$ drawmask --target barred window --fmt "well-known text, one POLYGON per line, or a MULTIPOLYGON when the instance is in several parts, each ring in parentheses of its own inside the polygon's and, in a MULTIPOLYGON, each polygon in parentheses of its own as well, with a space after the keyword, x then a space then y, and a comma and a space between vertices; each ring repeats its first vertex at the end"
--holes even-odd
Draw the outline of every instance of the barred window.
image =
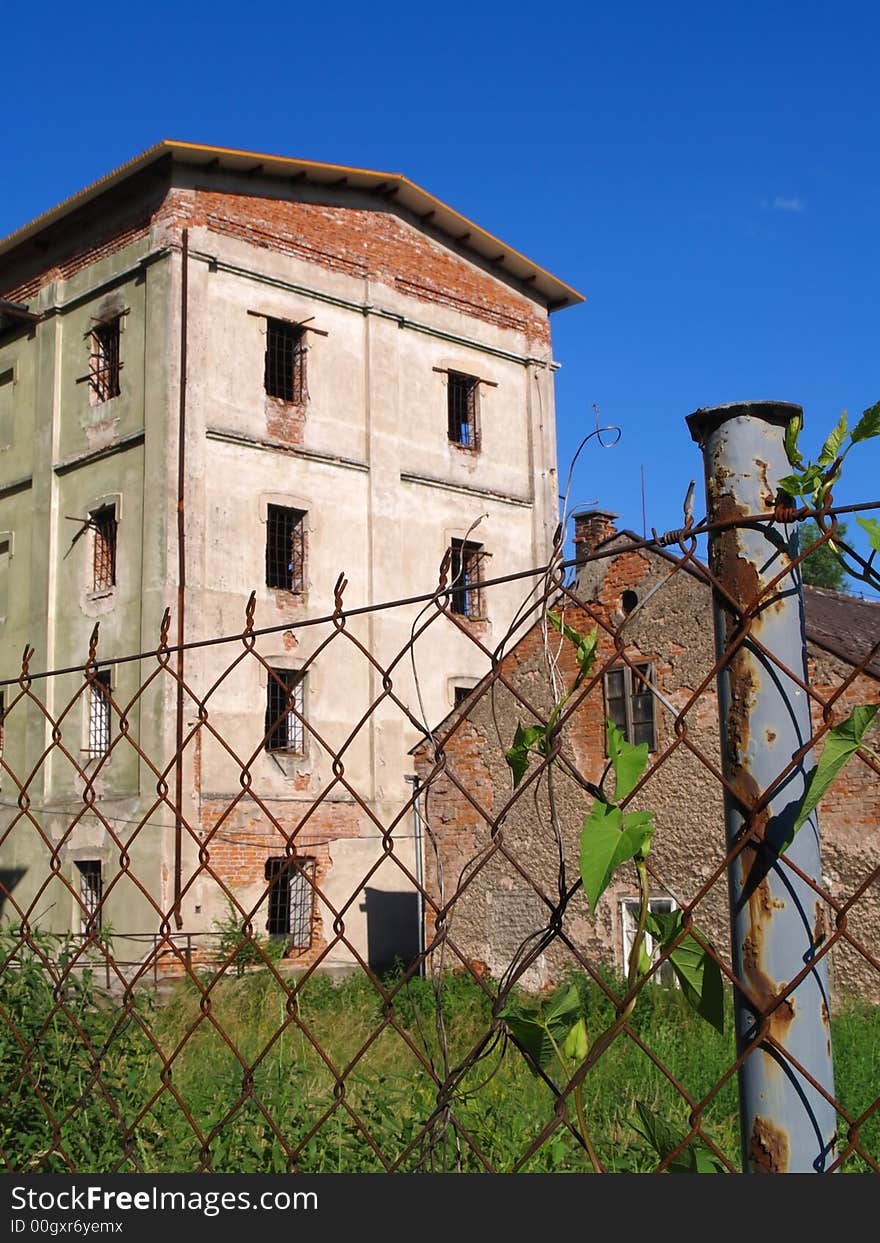
POLYGON ((93 591, 109 589, 116 584, 116 559, 117 531, 116 508, 113 503, 95 511, 91 516, 91 524, 94 538, 93 549, 93 591))
POLYGON ((89 385, 93 401, 98 404, 120 395, 120 377, 121 363, 120 356, 121 314, 95 325, 91 332, 90 339, 91 344, 89 378, 89 385))
POLYGON ((266 558, 266 586, 281 588, 293 592, 302 592, 305 586, 304 573, 306 512, 269 503, 267 515, 266 558))
POLYGON ((267 689, 267 700, 265 734, 265 749, 270 752, 281 752, 294 755, 305 754, 304 707, 305 675, 298 670, 280 669, 269 669, 267 689))
POLYGON ((75 861, 79 872, 80 932, 84 935, 94 935, 102 927, 102 912, 101 907, 103 891, 102 863, 98 860, 75 861))
POLYGON ((306 356, 305 329, 282 320, 267 319, 265 363, 265 390, 267 394, 295 404, 301 404, 307 399, 306 378, 306 356))
POLYGON ((654 669, 651 663, 637 663, 631 668, 627 664, 607 671, 604 678, 607 716, 619 727, 628 742, 634 745, 647 743, 650 751, 656 748, 654 697, 650 688, 654 680, 654 669))
POLYGON ((103 670, 96 673, 89 689, 88 745, 87 750, 90 759, 100 758, 109 751, 111 736, 111 705, 110 701, 111 689, 110 671, 103 670))
POLYGON ((475 377, 461 373, 449 372, 447 380, 448 434, 449 441, 460 446, 474 449, 479 447, 477 419, 478 392, 479 380, 475 377))
MULTIPOLYGON (((628 971, 629 958, 638 925, 639 905, 638 899, 624 899, 621 903, 622 930, 623 968, 624 974, 628 971)), ((652 981, 669 987, 676 986, 676 977, 668 959, 651 977, 652 981)), ((670 898, 650 898, 648 904, 650 913, 667 914, 676 909, 676 903, 670 898)), ((656 947, 653 938, 646 932, 644 945, 647 955, 652 956, 656 947)))
POLYGON ((270 936, 283 938, 291 948, 307 949, 312 945, 314 890, 311 882, 314 876, 315 862, 312 858, 270 858, 266 861, 265 876, 269 883, 267 930, 270 936))
POLYGON ((453 613, 470 618, 481 617, 481 595, 479 587, 481 579, 481 564, 484 554, 483 545, 457 539, 453 539, 451 545, 451 609, 453 613))

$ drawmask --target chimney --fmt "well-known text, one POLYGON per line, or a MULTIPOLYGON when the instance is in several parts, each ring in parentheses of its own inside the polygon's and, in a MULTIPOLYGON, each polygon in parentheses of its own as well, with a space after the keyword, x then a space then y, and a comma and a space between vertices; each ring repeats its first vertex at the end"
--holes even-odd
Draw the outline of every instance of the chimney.
POLYGON ((619 518, 619 514, 599 509, 590 509, 574 515, 574 539, 576 564, 582 564, 593 551, 605 540, 616 534, 615 519, 619 518))

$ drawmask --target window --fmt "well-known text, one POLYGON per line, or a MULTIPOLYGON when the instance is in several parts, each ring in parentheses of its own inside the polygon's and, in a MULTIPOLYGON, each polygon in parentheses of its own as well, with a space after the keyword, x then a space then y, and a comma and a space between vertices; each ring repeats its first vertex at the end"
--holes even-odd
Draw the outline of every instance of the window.
MULTIPOLYGON (((624 899, 621 903, 623 954, 623 965, 624 973, 628 971, 629 957, 638 924, 639 901, 635 899, 624 899)), ((667 959, 652 976, 652 981, 671 987, 675 985, 676 979, 671 964, 667 959)), ((649 909, 650 913, 667 914, 676 909, 676 903, 670 898, 649 898, 649 909)), ((655 950, 655 942, 647 932, 645 938, 645 950, 651 956, 655 950)))
POLYGON ((453 538, 451 545, 451 612, 470 618, 477 618, 481 616, 481 600, 479 587, 481 576, 480 567, 484 554, 482 545, 453 538))
POLYGON ((304 554, 305 550, 304 529, 305 512, 269 503, 267 513, 266 561, 266 586, 281 588, 293 592, 302 592, 304 588, 304 554))
POLYGON ((456 372, 449 372, 447 382, 448 422, 448 438, 451 443, 474 450, 479 447, 479 441, 477 421, 477 396, 479 381, 476 377, 456 372))
POLYGON ((90 759, 100 758, 109 751, 111 734, 111 684, 109 671, 98 671, 89 687, 88 754, 90 759))
POLYGON ((270 752, 281 752, 294 755, 305 754, 304 706, 305 675, 298 670, 280 669, 270 669, 267 688, 266 731, 265 749, 270 752))
POLYGON ((101 929, 102 923, 101 905, 103 892, 102 863, 98 860, 76 861, 76 866, 79 872, 80 924, 80 932, 84 935, 93 935, 101 929))
POLYGON ((117 532, 116 508, 113 503, 102 507, 92 513, 90 522, 93 532, 93 591, 107 590, 116 585, 116 554, 117 532))
POLYGON ((91 345, 89 379, 90 392, 94 403, 103 402, 120 395, 120 372, 121 368, 120 351, 121 315, 94 325, 90 337, 91 345))
POLYGON ((311 883, 314 873, 314 859, 270 858, 266 861, 265 876, 269 884, 267 929, 270 936, 284 938, 292 948, 306 949, 311 946, 313 918, 313 887, 311 883))
POLYGON ((454 688, 454 706, 457 708, 465 702, 469 696, 473 688, 471 687, 456 685, 454 688))
POLYGON ((265 366, 265 390, 267 394, 295 404, 302 404, 306 399, 306 358, 305 329, 282 320, 267 319, 265 366))
POLYGON ((654 750, 656 744, 655 733, 654 700, 650 687, 654 679, 653 665, 647 663, 637 663, 633 667, 621 666, 609 670, 605 676, 605 691, 607 715, 618 727, 632 745, 647 743, 650 750, 654 750))

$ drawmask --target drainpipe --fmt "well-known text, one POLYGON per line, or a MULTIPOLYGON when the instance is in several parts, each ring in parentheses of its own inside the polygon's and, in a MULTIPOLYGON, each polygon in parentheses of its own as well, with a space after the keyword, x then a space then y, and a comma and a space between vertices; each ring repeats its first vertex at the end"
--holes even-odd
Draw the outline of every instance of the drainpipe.
POLYGON ((183 726, 184 693, 183 689, 184 665, 186 564, 185 525, 185 444, 186 422, 187 344, 188 288, 188 229, 184 228, 182 234, 180 373, 179 390, 177 509, 178 577, 177 600, 177 649, 176 730, 174 864, 174 918, 177 931, 183 928, 181 906, 182 872, 183 726))
POLYGON ((418 775, 405 775, 404 780, 413 787, 413 824, 415 859, 415 872, 417 884, 419 975, 424 977, 425 973, 424 953, 425 949, 425 915, 423 889, 424 885, 423 850, 423 826, 419 802, 421 785, 418 775))
MULTIPOLYGON (((763 521, 709 533, 709 568, 730 598, 713 588, 716 652, 726 663, 717 677, 723 773, 729 786, 724 795, 728 847, 747 842, 728 869, 734 970, 741 987, 734 988, 738 1052, 750 1049, 739 1072, 743 1169, 749 1172, 823 1172, 834 1159, 836 1128, 826 957, 815 959, 823 939, 825 906, 813 886, 822 884, 817 816, 811 816, 784 854, 797 871, 780 859, 780 847, 791 828, 814 760, 810 751, 762 807, 760 797, 812 736, 809 698, 796 679, 807 680, 803 595, 799 571, 784 573, 798 553, 797 526, 763 521), (779 584, 765 592, 772 579, 782 574, 779 584), (789 982, 803 973, 803 977, 792 990, 789 982)), ((790 471, 784 448, 784 427, 801 409, 793 404, 762 401, 699 409, 686 420, 704 455, 708 521, 742 518, 774 509, 778 480, 790 471)))

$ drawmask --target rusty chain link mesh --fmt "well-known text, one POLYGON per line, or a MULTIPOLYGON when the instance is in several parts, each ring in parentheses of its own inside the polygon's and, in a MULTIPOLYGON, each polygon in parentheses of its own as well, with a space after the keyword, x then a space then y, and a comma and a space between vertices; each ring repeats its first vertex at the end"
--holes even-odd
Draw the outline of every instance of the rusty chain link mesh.
MULTIPOLYGON (((666 955, 638 982, 636 1010, 592 1069, 551 1075, 518 1046, 497 1015, 510 995, 578 982, 595 1033, 624 1007, 622 956, 633 886, 625 868, 590 918, 578 874, 578 835, 603 770, 607 675, 622 670, 623 699, 650 691, 654 740, 647 772, 625 803, 656 810, 658 829, 650 862, 653 895, 683 910, 686 926, 716 960, 730 994, 748 988, 730 966, 726 870, 750 844, 751 830, 729 849, 724 838, 715 677, 749 630, 755 612, 746 609, 733 647, 718 661, 711 640, 711 591, 727 594, 697 555, 697 537, 687 530, 643 542, 624 538, 572 568, 563 563, 479 585, 487 617, 500 584, 516 584, 523 604, 501 643, 483 621, 453 613, 447 563, 433 597, 347 612, 340 577, 333 616, 282 627, 304 643, 300 672, 328 703, 336 675, 360 661, 371 691, 358 703, 345 687, 347 718, 325 721, 300 698, 282 734, 261 703, 242 700, 256 665, 262 687, 279 678, 271 656, 282 628, 256 631, 252 596, 241 635, 187 646, 182 747, 167 746, 178 679, 166 613, 155 653, 105 659, 95 630, 84 666, 43 675, 31 671, 32 651, 4 690, 0 855, 4 923, 0 964, 0 1153, 6 1169, 24 1171, 588 1170, 572 1097, 581 1082, 598 1158, 606 1169, 664 1170, 694 1140, 738 1170, 736 1071, 761 1043, 787 1056, 777 1016, 800 980, 783 981, 770 999, 750 999, 763 1020, 752 1042, 736 1050, 731 1023, 709 1058, 710 1029, 681 1019, 680 995, 658 988, 666 955), (515 792, 504 757, 517 724, 544 724, 576 671, 572 648, 545 620, 550 607, 580 634, 599 626, 599 661, 560 716, 549 754, 537 759, 515 792), (424 720, 422 701, 438 633, 451 630, 482 658, 482 680, 464 688, 445 721, 424 720), (354 781, 374 721, 399 731, 402 797, 378 799, 354 781), (383 935, 381 895, 390 893, 421 923, 416 947, 392 972, 377 966, 369 929, 383 935), (680 1142, 662 1161, 629 1126, 636 1099, 678 1123, 680 1142), (303 781, 290 754, 266 749, 289 729, 323 765, 319 786, 303 781), (110 718, 103 755, 85 749, 104 670, 110 670, 110 718), (392 618, 404 640, 390 652, 370 645, 372 620, 392 618), (286 802, 259 779, 267 763, 289 765, 286 802), (283 907, 295 889, 300 906, 295 937, 283 907), (176 764, 185 764, 184 806, 174 804, 176 764), (100 882, 82 864, 90 853, 106 860, 100 882), (333 860, 344 842, 358 844, 343 870, 333 860)), ((837 1006, 880 1001, 878 759, 864 747, 819 809, 827 876, 816 886, 815 956, 830 956, 837 1006)), ((810 685, 788 670, 811 701, 816 745, 853 704, 877 697, 878 641, 852 664, 812 648, 810 685)), ((830 1168, 880 1170, 880 1097, 856 1086, 836 1047, 838 1147, 830 1168)), ((746 809, 754 827, 771 793, 800 760, 781 755, 778 780, 746 809)))

